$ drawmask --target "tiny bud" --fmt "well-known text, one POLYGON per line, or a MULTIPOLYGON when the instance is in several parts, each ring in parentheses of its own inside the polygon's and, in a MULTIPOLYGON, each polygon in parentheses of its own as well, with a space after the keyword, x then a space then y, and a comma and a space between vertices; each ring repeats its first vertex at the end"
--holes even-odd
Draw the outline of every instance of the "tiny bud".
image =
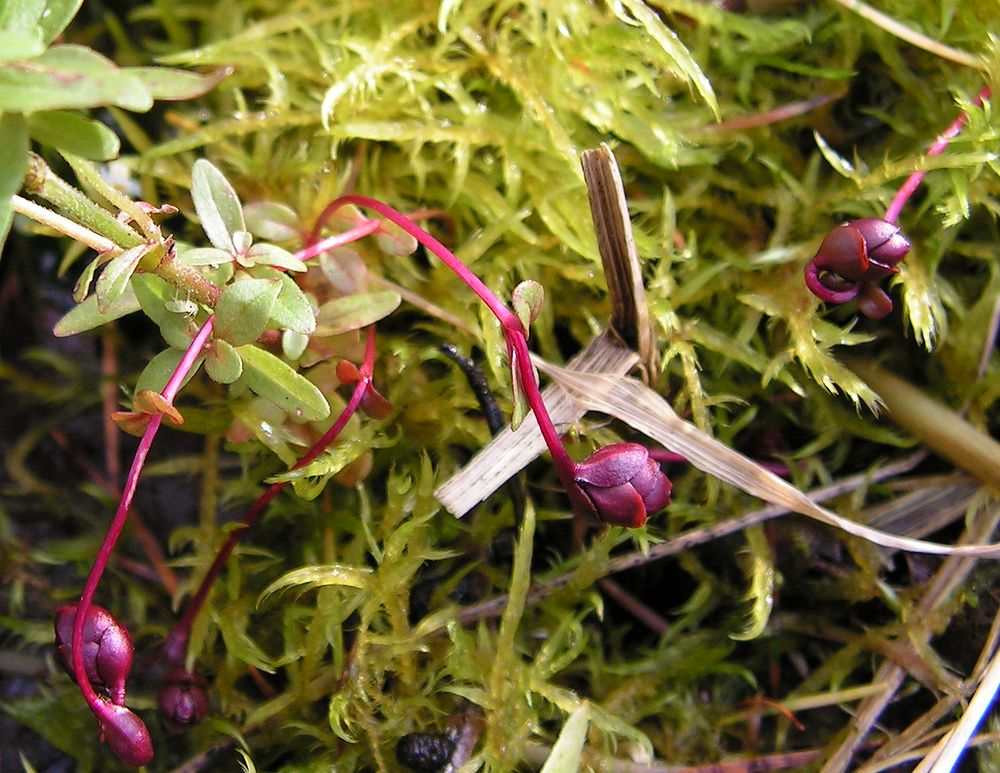
POLYGON ((864 218, 852 221, 849 225, 857 230, 864 239, 868 258, 889 267, 893 267, 904 259, 910 250, 910 244, 897 225, 878 218, 864 218))
POLYGON ((574 478, 602 520, 612 524, 635 528, 644 524, 648 516, 669 505, 672 484, 646 449, 637 443, 623 443, 610 444, 598 450, 576 466, 574 478))
POLYGON ((398 740, 396 747, 396 757, 399 763, 419 773, 437 773, 450 763, 455 747, 454 740, 447 735, 439 733, 423 733, 419 732, 405 735, 398 740))
POLYGON ((151 738, 143 721, 133 712, 121 705, 106 704, 99 713, 102 736, 114 754, 122 763, 134 767, 143 767, 153 758, 153 748, 151 738))
POLYGON ((858 310, 864 315, 872 319, 881 319, 885 317, 892 311, 893 305, 891 299, 881 288, 874 284, 866 282, 862 284, 858 296, 858 310))
POLYGON ((167 677, 157 694, 157 707, 169 731, 176 734, 183 732, 190 726, 201 722, 208 713, 209 701, 204 678, 197 674, 179 668, 173 670, 167 677))
MULTIPOLYGON (((108 610, 96 605, 90 605, 83 631, 83 660, 87 678, 95 689, 107 689, 113 702, 118 705, 124 705, 126 680, 131 670, 133 658, 133 646, 127 630, 108 610)), ((64 668, 71 677, 76 679, 73 667, 72 642, 77 606, 69 604, 56 611, 55 626, 57 651, 64 668)))

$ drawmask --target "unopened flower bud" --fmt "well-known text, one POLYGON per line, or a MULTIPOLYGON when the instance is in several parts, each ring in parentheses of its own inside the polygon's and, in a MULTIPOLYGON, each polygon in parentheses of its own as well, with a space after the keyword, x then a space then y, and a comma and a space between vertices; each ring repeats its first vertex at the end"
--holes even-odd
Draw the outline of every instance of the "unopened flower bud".
POLYGON ((116 756, 122 763, 137 768, 146 765, 153 757, 153 748, 151 738, 143 721, 133 712, 123 706, 112 704, 106 704, 98 714, 103 738, 116 756))
POLYGON ((157 706, 167 728, 173 733, 181 733, 189 727, 202 721, 208 713, 209 703, 205 680, 201 675, 182 669, 174 669, 167 677, 157 694, 157 706))
POLYGON ((840 304, 858 297, 860 313, 873 318, 882 318, 892 310, 892 303, 886 294, 877 287, 877 283, 898 272, 897 264, 909 253, 910 245, 896 224, 877 218, 862 218, 835 227, 825 237, 817 253, 805 267, 805 281, 811 292, 823 301, 840 304))
POLYGON ((669 505, 672 484, 645 447, 635 443, 621 442, 600 448, 575 467, 574 478, 593 505, 599 517, 608 523, 635 528, 644 524, 648 516, 669 505))
MULTIPOLYGON (((131 670, 133 659, 133 646, 127 629, 105 608, 92 604, 88 609, 83 631, 83 661, 88 680, 95 689, 107 689, 114 704, 124 705, 126 680, 131 670)), ((77 605, 67 605, 56 611, 55 626, 57 651, 63 666, 70 676, 77 679, 73 667, 72 644, 77 605)))

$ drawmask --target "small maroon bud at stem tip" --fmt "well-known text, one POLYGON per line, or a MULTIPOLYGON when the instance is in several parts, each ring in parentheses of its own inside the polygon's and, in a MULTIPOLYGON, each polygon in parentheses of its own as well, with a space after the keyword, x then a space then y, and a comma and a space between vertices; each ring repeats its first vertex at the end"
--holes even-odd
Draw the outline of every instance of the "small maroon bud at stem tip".
POLYGON ((101 710, 99 718, 103 737, 112 751, 121 762, 132 767, 143 767, 153 758, 153 748, 151 738, 143 721, 134 713, 125 707, 107 703, 106 710, 101 710))
POLYGON ((651 458, 648 450, 639 444, 622 442, 603 447, 575 466, 574 478, 602 520, 612 524, 635 528, 644 524, 648 516, 669 505, 672 485, 655 460, 651 458))
POLYGON ((167 728, 173 733, 182 733, 190 726, 201 722, 208 713, 209 701, 204 678, 198 674, 181 669, 174 669, 168 676, 157 694, 157 706, 167 728))

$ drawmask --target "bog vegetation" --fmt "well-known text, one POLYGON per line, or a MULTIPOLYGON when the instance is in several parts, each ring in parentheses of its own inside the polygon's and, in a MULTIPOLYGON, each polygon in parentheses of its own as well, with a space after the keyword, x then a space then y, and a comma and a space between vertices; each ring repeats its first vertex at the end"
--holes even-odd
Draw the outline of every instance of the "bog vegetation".
POLYGON ((252 0, 106 5, 65 0, 0 0, 0 296, 1 484, 0 704, 3 768, 103 770, 121 762, 154 770, 589 770, 766 769, 882 770, 912 759, 947 771, 960 754, 997 764, 997 727, 977 723, 997 660, 996 545, 1000 453, 997 446, 1000 168, 992 101, 1000 59, 993 0, 703 2, 699 0, 344 2, 252 0), (612 376, 558 368, 600 338, 613 314, 579 156, 604 142, 618 159, 642 270, 648 342, 612 376), (515 427, 538 405, 533 373, 572 394, 579 417, 541 459, 495 473, 511 484, 460 514, 441 489, 497 432, 491 398, 515 427), (92 673, 80 643, 113 639, 116 652, 92 673), (103 609, 72 618, 81 596, 103 609), (134 644, 126 697, 119 678, 134 644), (56 663, 81 677, 86 698, 56 663))

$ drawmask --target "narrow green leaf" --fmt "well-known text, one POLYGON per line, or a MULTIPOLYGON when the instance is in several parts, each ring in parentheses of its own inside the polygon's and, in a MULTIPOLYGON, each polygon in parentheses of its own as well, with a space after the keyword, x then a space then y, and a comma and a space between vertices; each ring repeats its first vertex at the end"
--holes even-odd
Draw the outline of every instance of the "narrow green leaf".
POLYGON ((144 256, 150 249, 150 245, 143 244, 129 249, 112 259, 105 267, 97 281, 95 291, 99 307, 102 312, 106 312, 109 307, 125 290, 133 274, 144 256))
POLYGON ((353 330, 358 330, 383 318, 394 311, 401 302, 400 295, 391 291, 379 291, 371 293, 350 295, 327 302, 321 306, 317 319, 316 334, 324 336, 336 335, 353 330))
POLYGON ((99 309, 96 295, 92 295, 72 309, 57 322, 53 331, 54 335, 58 337, 65 337, 93 329, 114 320, 139 310, 141 306, 130 284, 122 294, 103 311, 99 309))
POLYGON ((3 246, 13 218, 11 198, 20 188, 25 173, 29 146, 28 135, 24 119, 21 115, 14 113, 0 115, 0 190, 0 251, 3 246))
MULTIPOLYGON (((175 371, 184 355, 184 351, 176 348, 170 348, 158 354, 150 361, 138 378, 135 389, 136 394, 144 390, 148 390, 158 393, 162 392, 171 376, 175 371)), ((187 383, 198 370, 204 358, 199 357, 182 383, 187 383)))
POLYGON ((256 265, 266 265, 293 271, 303 271, 307 270, 306 264, 286 250, 275 245, 266 243, 260 243, 252 246, 247 253, 247 257, 256 265))
POLYGON ((315 386, 277 357, 253 345, 246 345, 237 348, 244 364, 244 373, 242 379, 253 392, 295 415, 310 421, 320 420, 329 415, 330 409, 325 397, 315 386))
POLYGON ((232 234, 238 231, 245 231, 246 227, 239 198, 229 182, 217 168, 205 159, 198 159, 193 166, 191 192, 194 205, 203 229, 211 242, 216 248, 232 253, 234 249, 232 234))
POLYGON ((370 587, 374 575, 371 569, 341 564, 328 564, 308 566, 287 572, 272 583, 260 593, 257 602, 258 607, 272 595, 280 591, 295 587, 301 588, 304 590, 330 586, 349 587, 364 590, 370 587))
POLYGON ((651 8, 640 0, 612 0, 610 6, 617 17, 626 23, 641 26, 660 47, 666 56, 664 63, 687 80, 702 97, 717 117, 719 116, 718 102, 710 82, 694 58, 675 33, 664 24, 660 16, 651 8))
POLYGON ((517 430, 530 412, 530 407, 523 389, 521 383, 517 368, 517 355, 516 352, 512 354, 510 362, 510 375, 512 386, 512 412, 510 425, 512 430, 517 430))
POLYGON ((186 265, 195 266, 213 266, 222 264, 232 262, 232 256, 230 252, 212 247, 190 249, 178 251, 177 259, 186 265))
POLYGON ((544 291, 541 285, 535 280, 524 280, 515 287, 512 296, 512 306, 523 326, 527 330, 540 314, 544 300, 544 291))
POLYGON ((0 111, 16 111, 27 113, 43 110, 81 108, 113 105, 136 111, 147 111, 153 104, 152 96, 139 79, 121 70, 108 59, 85 47, 73 45, 60 45, 53 47, 28 62, 10 62, 0 67, 0 111))
POLYGON ((581 769, 581 761, 590 721, 590 712, 589 705, 586 701, 582 701, 569 717, 562 729, 546 761, 542 767, 540 773, 575 773, 581 769))
POLYGON ((282 275, 280 279, 281 285, 280 291, 270 313, 272 319, 276 327, 305 335, 311 335, 316 329, 316 318, 311 304, 306 296, 296 283, 286 275, 282 275))
POLYGON ((232 68, 224 67, 207 74, 202 74, 178 69, 163 67, 131 67, 124 71, 137 77, 145 86, 156 100, 166 100, 175 101, 192 99, 202 96, 211 90, 232 72, 232 68))
POLYGON ((275 279, 251 279, 234 282, 225 288, 219 298, 216 308, 215 336, 237 346, 253 342, 265 331, 278 295, 282 288, 282 283, 275 279))
POLYGON ((74 286, 72 297, 76 303, 82 303, 89 293, 92 282, 98 268, 104 263, 106 255, 98 255, 86 266, 74 286))
POLYGON ((99 122, 76 113, 67 111, 47 111, 33 114, 28 117, 28 125, 31 138, 42 144, 51 146, 59 150, 88 159, 98 161, 110 160, 118 155, 120 148, 120 141, 113 131, 99 122))
POLYGON ((205 363, 207 373, 211 379, 219 383, 226 384, 232 383, 239 379, 243 371, 243 364, 239 354, 233 346, 222 340, 216 339, 206 356, 205 363))

